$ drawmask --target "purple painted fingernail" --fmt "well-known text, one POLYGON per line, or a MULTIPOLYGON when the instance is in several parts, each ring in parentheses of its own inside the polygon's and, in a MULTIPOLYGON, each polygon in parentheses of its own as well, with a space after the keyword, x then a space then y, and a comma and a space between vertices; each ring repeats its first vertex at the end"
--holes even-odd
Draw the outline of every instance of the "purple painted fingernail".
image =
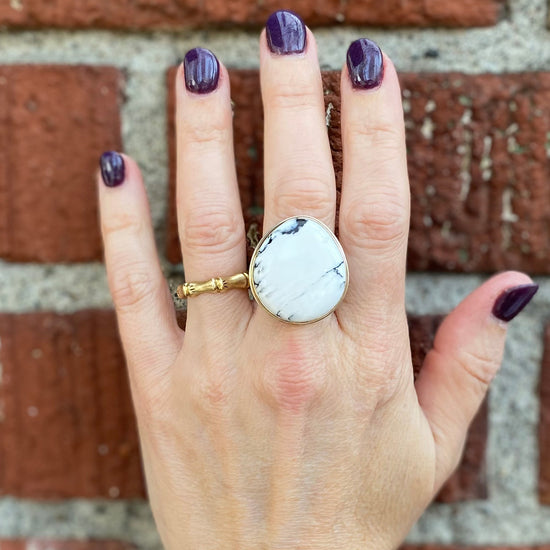
POLYGON ((362 38, 351 43, 347 52, 347 65, 352 85, 355 89, 363 89, 367 90, 375 88, 381 84, 384 74, 384 64, 382 52, 377 44, 370 40, 362 38))
POLYGON ((202 48, 195 48, 188 51, 184 58, 184 71, 186 88, 191 92, 201 94, 206 94, 212 92, 217 88, 219 77, 219 63, 215 55, 209 50, 202 48))
POLYGON ((100 165, 101 173, 104 184, 108 187, 116 187, 123 183, 125 178, 125 165, 123 157, 118 153, 113 151, 109 151, 102 154, 100 158, 100 165))
POLYGON ((306 44, 306 28, 301 18, 296 14, 290 11, 285 10, 281 10, 273 13, 268 19, 266 25, 266 34, 268 46, 273 53, 284 55, 300 53, 304 51, 306 44))
POLYGON ((510 288, 505 291, 497 298, 492 311, 493 315, 500 320, 508 322, 515 318, 531 300, 539 288, 537 284, 525 284, 510 288))

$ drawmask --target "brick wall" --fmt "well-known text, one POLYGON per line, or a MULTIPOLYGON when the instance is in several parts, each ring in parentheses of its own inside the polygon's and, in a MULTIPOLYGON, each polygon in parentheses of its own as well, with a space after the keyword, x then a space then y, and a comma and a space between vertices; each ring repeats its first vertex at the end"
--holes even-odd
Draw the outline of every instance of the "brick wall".
POLYGON ((550 548, 550 326, 548 322, 550 291, 550 48, 546 0, 301 1, 284 6, 274 1, 197 2, 168 0, 144 2, 6 0, 0 4, 0 320, 0 550, 160 549, 145 497, 134 419, 114 316, 106 288, 98 229, 94 177, 99 154, 106 149, 123 149, 138 160, 144 172, 165 272, 172 285, 182 278, 173 200, 175 163, 172 118, 174 66, 188 48, 201 44, 214 50, 231 68, 237 166, 243 209, 251 240, 259 227, 262 203, 262 112, 258 93, 257 31, 271 10, 291 6, 316 28, 323 74, 328 128, 339 186, 341 171, 338 76, 348 42, 362 34, 379 41, 401 71, 412 191, 412 212, 407 303, 415 370, 419 368, 442 316, 491 272, 512 268, 535 274, 542 288, 533 304, 512 326, 503 369, 473 424, 460 468, 410 534, 408 549, 451 550, 458 548, 550 548))

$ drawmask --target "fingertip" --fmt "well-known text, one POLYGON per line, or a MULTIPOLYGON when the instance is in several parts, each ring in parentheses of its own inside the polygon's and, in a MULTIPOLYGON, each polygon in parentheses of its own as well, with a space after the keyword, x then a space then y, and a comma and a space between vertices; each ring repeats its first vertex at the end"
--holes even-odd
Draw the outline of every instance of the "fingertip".
POLYGON ((502 295, 517 287, 539 287, 533 282, 532 278, 525 273, 517 271, 506 271, 495 274, 486 281, 465 299, 458 307, 467 307, 471 309, 475 308, 479 310, 480 315, 487 316, 492 313, 496 303, 502 295))
MULTIPOLYGON (((394 103, 401 109, 401 88, 397 70, 389 55, 380 49, 381 58, 378 71, 371 68, 369 69, 362 68, 360 64, 354 68, 349 61, 349 53, 346 54, 346 61, 342 64, 341 75, 341 86, 342 94, 353 97, 362 96, 383 96, 386 103, 388 98, 392 97, 394 103)), ((353 42, 348 49, 352 47, 353 42)))
POLYGON ((260 63, 264 63, 268 59, 280 60, 289 59, 298 59, 306 57, 314 57, 316 62, 318 63, 318 52, 316 40, 314 34, 308 26, 304 25, 305 39, 303 49, 297 51, 281 52, 280 50, 274 51, 270 48, 266 27, 263 28, 259 37, 260 63))
POLYGON ((503 274, 499 278, 496 283, 492 308, 491 313, 492 318, 498 322, 506 325, 522 312, 531 301, 537 292, 539 287, 530 277, 523 273, 519 272, 509 272, 503 274))
POLYGON ((176 90, 177 98, 181 100, 183 98, 199 100, 206 98, 214 94, 227 85, 228 79, 227 72, 219 59, 214 52, 206 48, 200 47, 195 47, 187 51, 184 56, 183 60, 178 67, 176 74, 176 90))

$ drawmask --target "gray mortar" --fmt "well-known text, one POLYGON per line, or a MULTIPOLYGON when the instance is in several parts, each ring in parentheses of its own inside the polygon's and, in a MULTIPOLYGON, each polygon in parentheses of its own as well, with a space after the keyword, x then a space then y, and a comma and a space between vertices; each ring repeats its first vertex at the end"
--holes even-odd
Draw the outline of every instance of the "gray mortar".
MULTIPOLYGON (((433 505, 412 530, 409 541, 474 544, 533 544, 550 542, 550 507, 539 507, 537 500, 537 436, 538 410, 537 387, 542 349, 542 330, 550 309, 550 278, 540 278, 541 290, 526 313, 511 324, 502 370, 492 386, 490 398, 490 432, 488 446, 488 479, 490 495, 489 500, 448 505, 433 505)), ((3 64, 50 63, 115 65, 125 70, 127 100, 122 110, 124 149, 138 161, 144 174, 159 246, 164 247, 167 177, 165 72, 190 48, 200 44, 217 52, 227 67, 258 68, 257 32, 214 30, 146 33, 89 31, 0 32, 0 48, 3 64)), ((385 30, 366 28, 331 28, 315 30, 322 69, 339 69, 343 63, 348 43, 362 35, 378 41, 401 71, 491 73, 550 70, 550 42, 545 24, 547 10, 545 0, 512 0, 510 18, 491 28, 458 30, 438 29, 385 30), (438 58, 426 57, 427 50, 438 50, 438 58)), ((142 550, 156 550, 161 548, 146 502, 73 500, 53 503, 0 498, 0 537, 117 538, 134 542, 142 550)), ((0 311, 19 312, 42 310, 69 312, 89 307, 111 307, 103 266, 99 263, 71 265, 28 265, 0 262, 0 311)), ((412 313, 447 312, 486 278, 476 275, 432 274, 410 274, 407 281, 407 309, 412 313)), ((174 268, 163 261, 163 267, 173 286, 181 277, 181 268, 174 268)))

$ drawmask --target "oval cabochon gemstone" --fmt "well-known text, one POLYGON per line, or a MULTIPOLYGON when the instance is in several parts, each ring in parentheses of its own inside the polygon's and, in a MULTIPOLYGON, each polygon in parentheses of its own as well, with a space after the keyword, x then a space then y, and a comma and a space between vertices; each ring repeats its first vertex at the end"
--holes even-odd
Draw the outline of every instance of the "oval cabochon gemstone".
POLYGON ((334 310, 345 294, 348 283, 348 268, 344 253, 337 239, 327 227, 317 220, 304 216, 288 218, 273 229, 260 241, 252 257, 249 276, 252 293, 258 302, 269 312, 284 321, 294 323, 309 323, 323 318, 334 310))

